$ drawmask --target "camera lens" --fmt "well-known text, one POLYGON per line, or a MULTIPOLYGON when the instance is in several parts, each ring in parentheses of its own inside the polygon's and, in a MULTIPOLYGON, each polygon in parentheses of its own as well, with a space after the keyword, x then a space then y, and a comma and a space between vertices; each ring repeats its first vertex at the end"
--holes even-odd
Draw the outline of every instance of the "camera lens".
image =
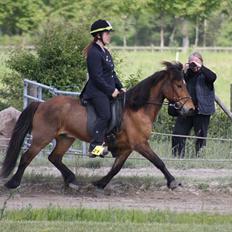
POLYGON ((192 69, 196 67, 197 65, 193 62, 192 61, 189 65, 190 68, 192 69))

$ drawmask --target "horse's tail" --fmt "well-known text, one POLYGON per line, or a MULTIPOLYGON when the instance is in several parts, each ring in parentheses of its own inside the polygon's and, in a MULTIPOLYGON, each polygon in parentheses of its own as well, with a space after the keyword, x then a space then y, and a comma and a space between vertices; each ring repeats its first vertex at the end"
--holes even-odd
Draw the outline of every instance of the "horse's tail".
POLYGON ((16 164, 24 139, 25 138, 27 133, 31 131, 32 127, 32 123, 34 115, 40 103, 41 102, 32 102, 21 114, 18 119, 15 126, 8 146, 5 158, 3 162, 1 171, 0 175, 3 177, 8 177, 14 168, 16 164))

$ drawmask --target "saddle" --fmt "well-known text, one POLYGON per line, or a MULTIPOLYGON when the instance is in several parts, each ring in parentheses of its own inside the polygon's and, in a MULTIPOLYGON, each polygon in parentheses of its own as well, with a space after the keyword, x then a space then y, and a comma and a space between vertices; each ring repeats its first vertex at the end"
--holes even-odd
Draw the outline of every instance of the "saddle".
MULTIPOLYGON (((112 99, 111 104, 111 119, 109 122, 106 133, 106 136, 109 136, 113 134, 113 135, 120 131, 122 119, 123 110, 125 105, 126 98, 126 94, 124 93, 120 93, 116 98, 112 99)), ((91 136, 92 137, 94 133, 94 130, 97 117, 94 107, 88 101, 81 98, 81 104, 86 107, 87 113, 87 128, 88 132, 91 136)))

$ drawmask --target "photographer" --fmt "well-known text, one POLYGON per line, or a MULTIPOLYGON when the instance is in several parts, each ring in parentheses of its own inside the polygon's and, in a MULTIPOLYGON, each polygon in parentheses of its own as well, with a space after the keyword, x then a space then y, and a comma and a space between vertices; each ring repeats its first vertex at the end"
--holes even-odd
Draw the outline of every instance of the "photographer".
MULTIPOLYGON (((215 73, 210 70, 203 65, 203 59, 200 53, 194 52, 189 56, 188 63, 184 67, 184 77, 186 82, 187 88, 196 108, 196 113, 192 116, 184 117, 178 116, 174 127, 173 134, 176 135, 188 135, 193 127, 194 129, 195 135, 199 137, 207 137, 207 133, 210 119, 210 117, 215 111, 215 107, 214 102, 215 98, 214 87, 214 82, 217 78, 215 73)), ((172 151, 174 156, 182 158, 185 156, 185 144, 186 138, 173 136, 172 139, 172 151)), ((195 147, 196 151, 196 157, 202 147, 206 145, 206 139, 196 139, 195 147)))

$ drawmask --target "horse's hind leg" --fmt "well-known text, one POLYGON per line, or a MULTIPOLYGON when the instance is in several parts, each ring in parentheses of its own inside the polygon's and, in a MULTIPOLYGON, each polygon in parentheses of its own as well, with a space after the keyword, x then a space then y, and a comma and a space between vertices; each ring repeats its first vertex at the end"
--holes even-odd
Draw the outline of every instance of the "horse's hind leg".
POLYGON ((60 135, 60 136, 56 138, 56 145, 54 149, 48 158, 51 163, 60 171, 63 177, 65 182, 67 185, 76 189, 78 189, 78 187, 74 173, 68 168, 67 167, 62 161, 63 156, 65 153, 69 148, 71 146, 75 139, 73 138, 68 137, 64 135, 60 135))
POLYGON ((20 185, 23 174, 26 168, 34 158, 48 143, 40 142, 34 139, 33 138, 31 146, 29 148, 26 152, 22 154, 18 168, 16 172, 8 182, 6 182, 5 186, 8 188, 16 188, 20 185))
POLYGON ((121 151, 116 158, 112 167, 108 174, 101 179, 95 182, 93 182, 93 185, 99 188, 100 188, 104 189, 105 187, 110 181, 121 169, 124 163, 127 159, 131 152, 131 150, 127 150, 125 151, 121 151))

